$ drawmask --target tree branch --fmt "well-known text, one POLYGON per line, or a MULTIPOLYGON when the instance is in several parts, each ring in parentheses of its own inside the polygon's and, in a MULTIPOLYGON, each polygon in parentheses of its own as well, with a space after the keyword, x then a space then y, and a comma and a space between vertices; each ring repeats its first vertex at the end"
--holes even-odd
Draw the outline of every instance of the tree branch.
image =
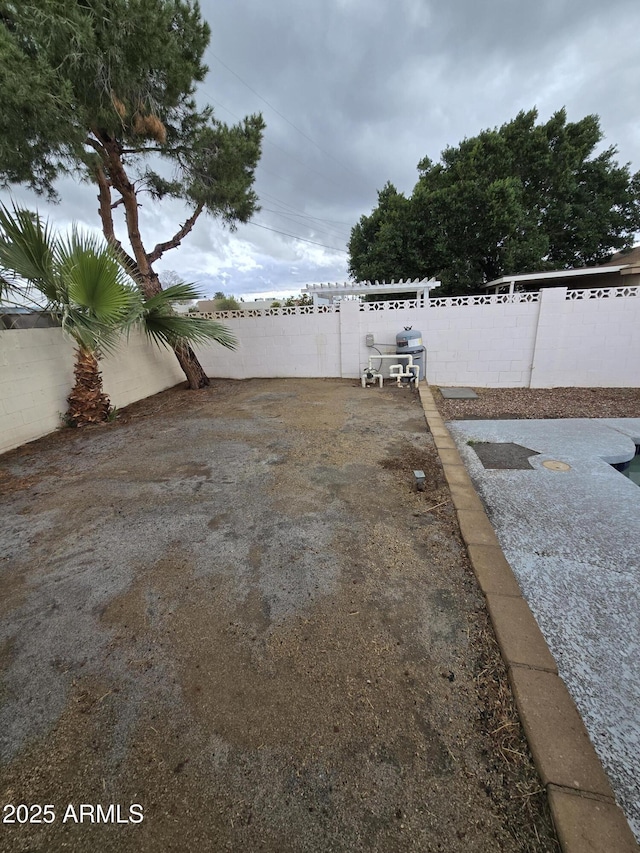
POLYGON ((103 232, 107 241, 114 249, 117 253, 125 267, 130 273, 134 270, 137 270, 137 265, 134 259, 124 250, 120 241, 116 238, 112 214, 112 209, 122 202, 122 199, 114 204, 111 203, 111 187, 102 165, 98 165, 96 169, 96 177, 99 189, 99 213, 103 226, 103 232))
POLYGON ((158 243, 147 257, 148 262, 151 264, 158 260, 167 250, 174 248, 180 245, 182 240, 193 228, 204 207, 202 203, 199 203, 196 208, 192 216, 188 219, 185 222, 175 235, 169 240, 162 243, 158 243))
POLYGON ((104 147, 97 139, 88 136, 86 140, 85 139, 85 144, 95 149, 103 160, 105 160, 107 155, 106 149, 104 147))
POLYGON ((142 147, 138 148, 124 148, 120 149, 120 154, 124 155, 131 154, 161 153, 162 153, 164 149, 156 147, 146 148, 148 147, 142 147))

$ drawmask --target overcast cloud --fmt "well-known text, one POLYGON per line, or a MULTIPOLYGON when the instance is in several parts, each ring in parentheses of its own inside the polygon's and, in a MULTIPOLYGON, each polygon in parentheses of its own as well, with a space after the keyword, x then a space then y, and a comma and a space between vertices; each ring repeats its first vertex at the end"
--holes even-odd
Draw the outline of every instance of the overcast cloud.
MULTIPOLYGON (((351 227, 376 205, 377 191, 390 179, 400 190, 410 194, 417 178, 416 164, 426 155, 436 161, 444 147, 514 118, 518 111, 537 107, 541 121, 565 105, 570 122, 596 112, 605 135, 604 145, 617 145, 619 161, 640 170, 640 55, 636 47, 640 23, 640 4, 635 0, 483 0, 328 0, 307 5, 295 0, 214 0, 201 0, 202 13, 213 31, 206 59, 210 72, 197 97, 213 104, 218 118, 231 123, 249 113, 262 112, 268 125, 255 186, 263 207, 251 223, 231 233, 213 220, 201 219, 179 249, 165 254, 157 270, 174 270, 210 294, 218 290, 250 299, 255 295, 296 294, 306 283, 347 279, 347 243, 351 227)), ((98 221, 94 187, 66 182, 61 186, 62 204, 50 207, 39 198, 37 207, 62 227, 73 219, 95 227, 98 221)), ((143 206, 141 221, 145 243, 150 246, 172 234, 187 212, 174 202, 143 206)), ((26 193, 19 193, 20 200, 36 204, 26 193)))

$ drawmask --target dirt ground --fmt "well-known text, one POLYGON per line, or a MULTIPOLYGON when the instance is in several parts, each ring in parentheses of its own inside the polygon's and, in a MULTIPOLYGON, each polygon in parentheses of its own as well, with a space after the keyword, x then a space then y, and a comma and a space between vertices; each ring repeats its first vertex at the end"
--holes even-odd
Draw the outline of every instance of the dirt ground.
POLYGON ((27 823, 0 824, 0 850, 13 853, 71 851, 225 851, 279 853, 435 851, 479 853, 558 850, 543 791, 528 754, 482 599, 465 556, 439 462, 416 394, 405 388, 363 389, 349 380, 277 380, 217 381, 203 392, 168 391, 128 408, 112 426, 60 432, 0 457, 0 804, 53 805, 44 814, 32 809, 27 823), (427 491, 415 492, 413 469, 427 472, 427 491), (98 803, 111 822, 92 822, 98 803))

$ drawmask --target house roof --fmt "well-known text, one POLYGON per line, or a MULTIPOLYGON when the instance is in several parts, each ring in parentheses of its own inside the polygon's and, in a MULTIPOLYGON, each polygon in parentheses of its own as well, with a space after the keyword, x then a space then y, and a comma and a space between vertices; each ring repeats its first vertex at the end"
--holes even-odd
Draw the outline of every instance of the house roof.
POLYGON ((640 245, 627 252, 617 252, 606 262, 600 265, 573 269, 505 275, 484 285, 484 289, 503 287, 513 283, 523 285, 528 284, 545 283, 550 286, 561 286, 577 279, 587 279, 583 282, 587 285, 589 276, 611 276, 619 274, 623 271, 640 271, 640 245))
POLYGON ((622 252, 617 252, 607 261, 600 266, 608 266, 621 264, 631 266, 640 266, 640 245, 633 247, 630 251, 622 252))
POLYGON ((604 268, 600 267, 588 267, 576 269, 506 275, 485 284, 483 288, 498 287, 508 285, 512 283, 521 284, 532 284, 540 282, 561 286, 565 283, 574 279, 596 275, 611 275, 619 273, 627 265, 617 265, 604 268))

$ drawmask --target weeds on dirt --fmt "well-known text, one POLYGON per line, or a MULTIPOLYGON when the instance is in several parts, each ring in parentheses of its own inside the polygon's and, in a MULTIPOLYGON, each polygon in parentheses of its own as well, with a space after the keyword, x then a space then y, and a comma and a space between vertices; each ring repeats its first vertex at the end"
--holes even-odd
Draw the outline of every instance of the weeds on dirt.
POLYGON ((480 704, 478 727, 494 760, 494 769, 502 783, 500 787, 486 791, 500 811, 509 815, 509 829, 526 853, 555 853, 560 850, 549 809, 546 792, 536 771, 520 721, 508 680, 508 675, 487 614, 479 614, 479 627, 473 643, 476 669, 474 677, 480 704), (529 828, 526 834, 519 831, 522 826, 529 828))
MULTIPOLYGON (((483 752, 492 771, 491 780, 486 782, 486 791, 497 813, 507 816, 505 823, 523 853, 559 853, 560 849, 550 813, 547 796, 531 757, 512 694, 506 669, 487 612, 484 608, 475 612, 469 626, 469 664, 472 668, 478 699, 477 729, 484 745, 483 752)), ((430 445, 416 446, 407 441, 391 456, 381 461, 382 468, 400 475, 419 469, 425 471, 427 483, 425 499, 443 507, 449 503, 450 494, 435 447, 430 445)), ((448 517, 448 510, 444 509, 435 514, 443 519, 448 517)), ((467 565, 470 577, 476 584, 471 568, 467 565)), ((458 530, 453 517, 453 530, 458 530)))
POLYGON ((397 450, 394 456, 387 457, 380 462, 381 467, 386 470, 398 472, 405 471, 410 473, 414 470, 422 470, 425 474, 426 483, 429 490, 437 491, 446 485, 441 462, 438 457, 435 447, 429 446, 416 447, 409 442, 404 442, 397 450))
POLYGON ((68 412, 59 412, 58 414, 60 423, 62 428, 69 429, 73 429, 77 427, 75 420, 70 416, 68 412))

